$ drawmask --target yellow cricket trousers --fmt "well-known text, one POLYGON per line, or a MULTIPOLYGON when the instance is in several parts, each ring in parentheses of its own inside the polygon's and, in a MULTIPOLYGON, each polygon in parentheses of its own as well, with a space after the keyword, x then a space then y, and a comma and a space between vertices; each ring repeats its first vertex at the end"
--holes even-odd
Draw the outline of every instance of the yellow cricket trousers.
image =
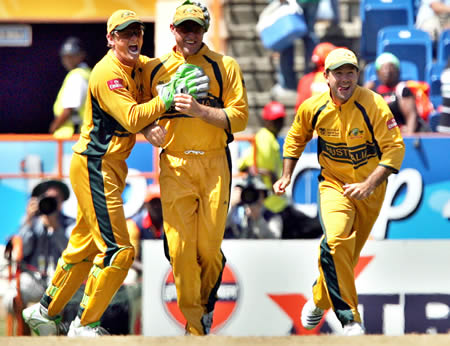
POLYGON ((72 158, 70 172, 70 178, 73 190, 78 200, 77 222, 70 236, 69 242, 60 259, 51 284, 42 298, 41 303, 48 308, 49 316, 56 316, 60 312, 83 282, 88 278, 84 295, 78 314, 83 325, 98 322, 116 292, 125 278, 134 258, 134 250, 130 241, 123 209, 122 192, 125 186, 125 180, 127 173, 127 167, 124 160, 106 160, 99 158, 93 158, 75 153, 72 158))
POLYGON ((363 200, 357 200, 343 196, 343 191, 341 187, 329 181, 324 181, 319 184, 319 208, 320 218, 324 232, 319 249, 319 277, 313 287, 313 295, 316 306, 325 310, 331 307, 340 321, 344 325, 352 321, 361 322, 361 318, 357 309, 358 299, 355 285, 354 268, 358 262, 361 251, 370 234, 372 228, 379 214, 384 198, 386 187, 386 181, 377 187, 369 197, 363 200))
POLYGON ((231 175, 231 159, 227 148, 219 151, 203 152, 170 153, 166 151, 162 153, 160 163, 160 181, 165 233, 177 292, 178 305, 187 321, 186 331, 193 335, 205 335, 205 330, 201 320, 204 314, 213 311, 222 274, 226 259, 220 249, 223 238, 229 204, 231 175))

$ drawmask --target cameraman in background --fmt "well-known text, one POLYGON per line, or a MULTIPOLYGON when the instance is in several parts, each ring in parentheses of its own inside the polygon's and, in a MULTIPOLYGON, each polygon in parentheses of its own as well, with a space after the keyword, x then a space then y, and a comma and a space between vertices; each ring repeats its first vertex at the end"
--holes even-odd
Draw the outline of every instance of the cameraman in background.
POLYGON ((224 238, 269 239, 280 239, 282 232, 282 219, 280 215, 272 212, 264 206, 264 202, 268 196, 269 192, 267 187, 259 176, 248 175, 246 178, 236 184, 232 191, 230 201, 230 210, 227 219, 224 238))
MULTIPOLYGON (((30 303, 34 303, 39 301, 48 285, 47 279, 52 276, 58 260, 66 246, 72 229, 75 224, 75 219, 64 215, 62 211, 62 204, 70 197, 70 190, 66 184, 57 180, 50 180, 39 183, 32 191, 31 197, 28 203, 23 221, 17 235, 12 237, 21 237, 23 258, 19 264, 20 280, 20 300, 18 300, 16 284, 13 280, 3 298, 3 303, 8 312, 13 313, 26 307, 30 303)), ((14 251, 11 239, 6 247, 6 251, 14 251)), ((25 335, 31 335, 27 325, 25 323, 25 335)))

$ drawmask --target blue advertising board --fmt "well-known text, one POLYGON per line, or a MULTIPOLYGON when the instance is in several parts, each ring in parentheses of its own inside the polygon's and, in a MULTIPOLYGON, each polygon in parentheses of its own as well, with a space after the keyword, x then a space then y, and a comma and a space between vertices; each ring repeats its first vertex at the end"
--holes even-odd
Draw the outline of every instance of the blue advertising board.
MULTIPOLYGON (((439 137, 425 136, 405 138, 406 149, 405 158, 399 174, 390 176, 384 205, 372 232, 372 237, 376 239, 433 239, 450 238, 450 137, 439 137)), ((0 174, 37 173, 56 174, 58 166, 57 145, 55 141, 0 141, 0 150, 2 157, 0 164, 0 174)), ((31 190, 41 180, 37 178, 29 179, 10 177, 0 179, 0 194, 2 210, 2 226, 0 230, 0 243, 5 243, 8 238, 17 231, 24 213, 31 190)), ((317 212, 317 177, 320 171, 316 153, 317 140, 313 139, 307 146, 297 165, 292 185, 287 193, 298 207, 313 215, 317 212)), ((137 142, 127 162, 129 167, 129 176, 124 194, 125 212, 126 216, 131 216, 141 207, 145 197, 146 186, 153 181, 147 177, 139 176, 140 172, 155 172, 154 161, 155 152, 147 142, 137 142)), ((62 169, 65 182, 70 185, 68 175, 73 142, 64 142, 62 169)), ((64 206, 64 210, 68 215, 75 216, 76 210, 76 197, 72 194, 64 206)), ((236 140, 231 146, 239 153, 248 143, 236 140)))

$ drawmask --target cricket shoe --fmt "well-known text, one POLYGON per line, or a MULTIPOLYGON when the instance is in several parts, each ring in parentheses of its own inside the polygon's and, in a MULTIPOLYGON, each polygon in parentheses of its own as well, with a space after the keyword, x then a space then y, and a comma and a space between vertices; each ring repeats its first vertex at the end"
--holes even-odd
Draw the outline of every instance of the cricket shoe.
POLYGON ((207 313, 202 316, 201 321, 205 334, 210 334, 211 328, 213 321, 213 315, 214 311, 210 311, 212 312, 207 313))
POLYGON ((363 335, 365 334, 365 330, 361 323, 355 322, 351 322, 343 326, 343 334, 346 336, 356 336, 363 335))
POLYGON ((22 311, 22 316, 24 320, 33 331, 36 334, 40 336, 63 335, 67 335, 67 330, 65 325, 61 321, 61 316, 52 317, 48 316, 48 310, 39 303, 36 303, 22 311))
POLYGON ((315 306, 314 300, 312 298, 306 302, 302 310, 301 317, 301 321, 304 328, 310 330, 316 327, 320 322, 324 314, 324 310, 320 308, 315 306))
POLYGON ((86 325, 85 326, 81 325, 79 317, 76 317, 74 321, 70 325, 70 327, 67 336, 70 337, 95 337, 107 335, 111 334, 104 328, 100 326, 100 322, 96 322, 86 325))

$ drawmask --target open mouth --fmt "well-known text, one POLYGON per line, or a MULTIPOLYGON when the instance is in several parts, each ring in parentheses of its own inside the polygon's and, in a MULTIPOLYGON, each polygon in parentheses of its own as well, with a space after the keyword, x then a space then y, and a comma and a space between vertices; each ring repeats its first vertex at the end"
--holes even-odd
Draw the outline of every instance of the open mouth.
POLYGON ((130 45, 128 48, 129 52, 132 54, 138 54, 139 52, 139 50, 138 45, 130 45))

